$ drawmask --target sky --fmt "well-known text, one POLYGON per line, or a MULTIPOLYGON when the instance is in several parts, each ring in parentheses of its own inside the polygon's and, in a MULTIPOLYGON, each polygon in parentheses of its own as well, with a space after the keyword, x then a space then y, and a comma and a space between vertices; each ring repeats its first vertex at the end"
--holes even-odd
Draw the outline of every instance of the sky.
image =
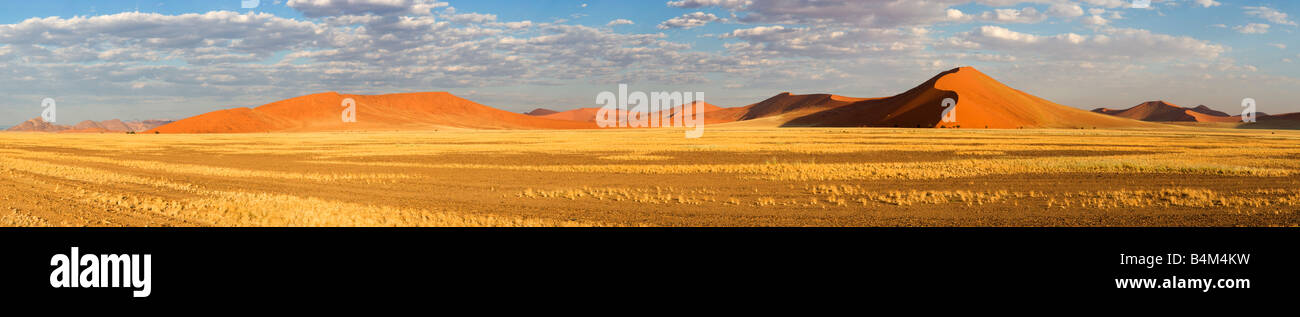
POLYGON ((242 0, 176 1, 4 1, 0 5, 0 123, 8 126, 40 115, 42 98, 56 99, 59 124, 111 119, 179 119, 219 109, 259 105, 301 95, 331 91, 354 94, 444 91, 499 109, 521 112, 540 107, 561 110, 595 106, 595 95, 627 83, 632 90, 702 92, 709 103, 740 107, 780 93, 830 93, 858 97, 882 97, 900 93, 947 69, 970 65, 1010 86, 1062 104, 1084 109, 1099 107, 1126 108, 1148 100, 1163 100, 1184 106, 1207 105, 1226 112, 1239 112, 1242 98, 1255 98, 1262 113, 1300 112, 1300 41, 1296 0, 1152 0, 1148 8, 1135 8, 1132 0, 650 0, 514 1, 492 0, 260 0, 256 8, 242 8, 242 0))

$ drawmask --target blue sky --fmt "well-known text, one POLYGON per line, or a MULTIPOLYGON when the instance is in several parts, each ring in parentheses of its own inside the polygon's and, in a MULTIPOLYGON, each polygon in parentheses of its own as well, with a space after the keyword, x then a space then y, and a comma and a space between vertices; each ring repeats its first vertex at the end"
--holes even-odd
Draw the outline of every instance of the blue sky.
POLYGON ((42 97, 56 98, 62 125, 82 120, 180 118, 236 106, 252 106, 315 92, 374 93, 444 91, 511 112, 543 107, 561 110, 593 105, 595 95, 625 82, 637 90, 703 91, 711 104, 742 106, 784 91, 874 97, 897 94, 948 68, 971 65, 1014 87, 1075 108, 1126 107, 1148 100, 1165 100, 1187 106, 1205 104, 1232 113, 1243 98, 1258 99, 1260 112, 1300 112, 1300 44, 1296 32, 1299 6, 1294 1, 1154 0, 1151 8, 1133 8, 1124 0, 887 0, 467 1, 401 0, 262 0, 258 9, 241 9, 239 1, 4 1, 0 16, 0 95, 0 124, 7 125, 38 116, 42 97))

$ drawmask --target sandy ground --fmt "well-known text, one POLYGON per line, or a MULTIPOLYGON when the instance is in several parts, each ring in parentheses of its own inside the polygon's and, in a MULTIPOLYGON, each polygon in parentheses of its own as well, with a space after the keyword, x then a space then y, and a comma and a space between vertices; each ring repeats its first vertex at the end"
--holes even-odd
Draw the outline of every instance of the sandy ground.
POLYGON ((487 131, 166 135, 0 133, 0 225, 13 226, 1296 226, 1300 221, 1300 132, 1187 128, 1156 130, 794 129, 734 128, 708 129, 702 139, 685 139, 681 130, 487 131))

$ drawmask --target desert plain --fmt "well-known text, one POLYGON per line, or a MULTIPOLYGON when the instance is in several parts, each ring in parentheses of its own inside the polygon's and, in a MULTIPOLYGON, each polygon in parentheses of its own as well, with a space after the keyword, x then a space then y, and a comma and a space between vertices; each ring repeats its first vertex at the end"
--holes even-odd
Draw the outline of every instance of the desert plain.
POLYGON ((1300 131, 1181 127, 1118 129, 907 129, 885 128, 752 128, 723 126, 708 129, 704 138, 686 139, 681 129, 485 130, 455 129, 432 131, 206 134, 82 134, 0 133, 0 226, 1214 226, 1298 226, 1300 218, 1300 131))

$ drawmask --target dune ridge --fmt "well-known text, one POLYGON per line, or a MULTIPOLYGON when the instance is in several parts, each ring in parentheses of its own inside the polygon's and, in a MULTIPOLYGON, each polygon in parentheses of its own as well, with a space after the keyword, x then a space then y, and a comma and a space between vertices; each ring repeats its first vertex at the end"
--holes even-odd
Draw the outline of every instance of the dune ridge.
POLYGON ((297 97, 271 103, 254 108, 236 108, 216 111, 185 119, 146 132, 177 133, 235 133, 270 132, 357 131, 432 130, 442 128, 495 129, 576 129, 595 128, 595 124, 542 118, 492 108, 443 92, 404 93, 379 95, 357 95, 329 92, 297 97), (341 115, 343 110, 342 103, 345 98, 352 98, 356 103, 357 121, 352 123, 343 122, 341 115))

